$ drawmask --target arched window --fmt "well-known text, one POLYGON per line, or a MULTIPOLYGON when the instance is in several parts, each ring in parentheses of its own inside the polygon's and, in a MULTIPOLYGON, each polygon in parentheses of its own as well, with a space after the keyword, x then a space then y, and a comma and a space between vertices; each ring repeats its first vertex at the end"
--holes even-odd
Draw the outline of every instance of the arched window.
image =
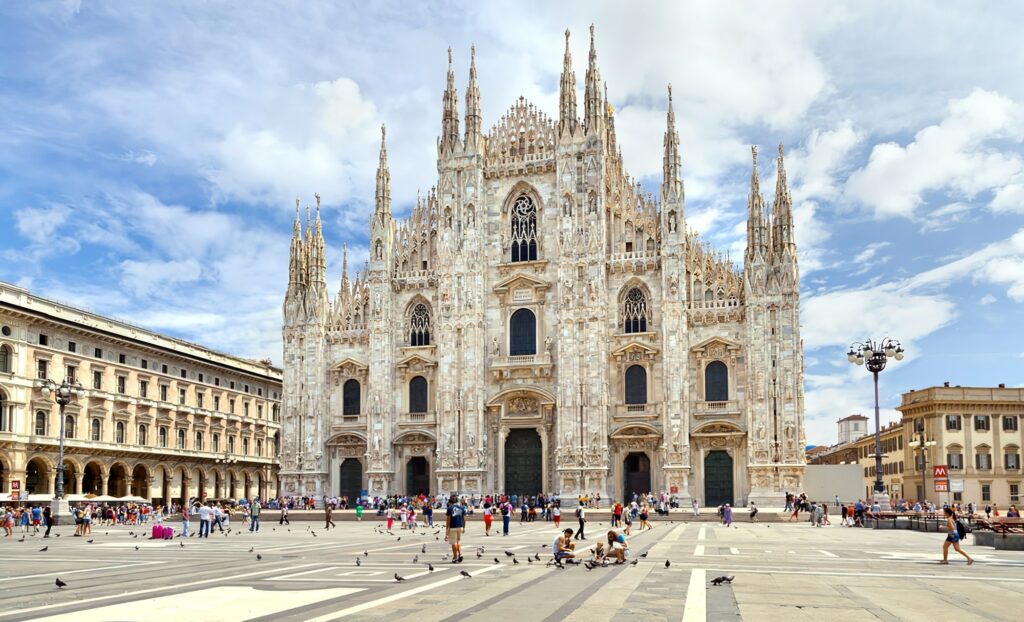
POLYGON ((519 309, 513 313, 510 319, 510 335, 509 356, 536 354, 536 318, 533 312, 528 309, 519 309))
POLYGON ((728 382, 728 369, 725 363, 718 361, 714 361, 705 366, 705 401, 726 401, 729 399, 728 382))
POLYGON ((64 430, 65 438, 70 439, 75 438, 75 418, 69 414, 65 416, 65 421, 64 430))
POLYGON ((409 413, 424 413, 428 412, 428 384, 425 378, 421 376, 415 376, 410 380, 409 387, 409 413))
POLYGON ((2 345, 0 348, 0 373, 11 373, 12 362, 11 351, 7 345, 2 345))
MULTIPOLYGON (((9 405, 6 394, 0 389, 0 432, 7 432, 11 431, 11 418, 13 414, 13 407, 9 405)), ((2 486, 3 482, 0 482, 0 486, 2 486)))
POLYGON ((91 423, 91 437, 90 437, 92 441, 101 441, 101 420, 94 418, 91 423))
POLYGON ((430 345, 430 317, 429 312, 425 304, 419 303, 414 308, 410 317, 410 323, 409 327, 410 335, 410 346, 423 346, 430 345))
POLYGON ((168 431, 166 427, 160 427, 158 433, 158 443, 160 447, 166 448, 168 444, 168 431))
POLYGON ((198 451, 204 451, 204 434, 200 431, 195 431, 195 442, 194 449, 198 451))
POLYGON ((645 368, 640 365, 633 365, 626 369, 625 376, 625 404, 647 404, 647 376, 645 368))
POLYGON ((622 312, 623 316, 623 327, 624 333, 633 333, 646 332, 649 309, 646 297, 642 290, 638 287, 634 287, 629 290, 624 299, 622 312))
POLYGON ((115 442, 120 443, 125 443, 125 426, 123 422, 117 422, 115 426, 115 442))
POLYGON ((137 444, 144 446, 147 444, 147 426, 143 424, 138 426, 137 439, 137 444))
POLYGON ((35 416, 34 431, 36 435, 46 435, 48 427, 47 414, 43 411, 37 411, 35 416))
POLYGON ((181 449, 185 449, 185 429, 178 429, 176 435, 176 448, 181 449))
POLYGON ((343 415, 360 415, 360 383, 354 379, 348 379, 343 386, 343 415))
POLYGON ((522 195, 515 200, 511 212, 511 262, 532 261, 538 259, 538 251, 536 234, 537 224, 537 214, 536 205, 528 195, 522 195))

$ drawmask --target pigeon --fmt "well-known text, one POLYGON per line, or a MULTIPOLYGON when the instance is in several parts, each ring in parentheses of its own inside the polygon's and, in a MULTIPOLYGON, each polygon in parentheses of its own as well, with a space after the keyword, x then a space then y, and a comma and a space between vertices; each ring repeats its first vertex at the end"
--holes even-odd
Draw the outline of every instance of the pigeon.
POLYGON ((645 558, 648 556, 648 552, 644 552, 639 555, 640 558, 645 558))
POLYGON ((529 564, 532 564, 534 560, 530 557, 527 558, 529 564))
POLYGON ((39 552, 46 552, 48 550, 48 546, 46 546, 39 550, 39 552))
POLYGON ((366 550, 365 549, 363 555, 366 556, 368 556, 368 551, 366 550))
POLYGON ((481 558, 483 553, 478 550, 476 554, 478 558, 481 558))
POLYGON ((262 560, 262 555, 258 553, 256 557, 258 561, 261 560, 262 560))
POLYGON ((311 532, 314 537, 318 537, 317 536, 316 532, 311 532))
POLYGON ((498 564, 500 563, 498 559, 499 558, 494 558, 494 564, 498 564))
POLYGON ((396 573, 395 572, 394 577, 397 582, 401 582, 407 580, 404 578, 396 573))
POLYGON ((361 562, 360 558, 357 557, 355 561, 357 566, 361 566, 361 562))
POLYGON ((254 547, 251 547, 249 551, 249 553, 255 552, 254 551, 254 547))
POLYGON ((183 542, 179 542, 179 546, 182 548, 184 548, 184 546, 185 546, 183 542))
POLYGON ((584 563, 584 565, 587 569, 588 571, 592 571, 594 567, 598 564, 593 563, 592 561, 588 560, 588 561, 584 563))
POLYGON ((433 572, 434 570, 434 566, 433 568, 432 564, 428 563, 428 570, 429 572, 433 572))
POLYGON ((139 546, 138 545, 134 545, 136 546, 134 547, 137 552, 139 550, 139 546))
POLYGON ((128 535, 134 535, 134 532, 132 531, 127 532, 130 534, 128 535))
POLYGON ((399 536, 396 541, 396 542, 401 540, 401 536, 399 536))
POLYGON ((630 565, 635 566, 637 565, 639 561, 638 559, 634 559, 634 560, 630 562, 630 565))
POLYGON ((424 544, 421 548, 421 553, 426 553, 426 545, 424 544))
POLYGON ((505 553, 505 555, 509 557, 513 557, 515 554, 514 552, 506 550, 505 553))
POLYGON ((520 563, 517 558, 513 558, 513 563, 514 565, 518 565, 520 563))
POLYGON ((669 568, 671 564, 669 560, 666 560, 665 563, 665 568, 669 568))
POLYGON ((541 561, 541 559, 538 553, 535 553, 534 559, 537 561, 541 561))
POLYGON ((414 556, 413 562, 414 564, 418 563, 418 555, 416 556, 414 556))
POLYGON ((61 588, 65 587, 67 584, 58 578, 57 577, 55 583, 56 587, 61 588))
POLYGON ((468 578, 471 578, 471 574, 466 571, 462 570, 464 571, 460 571, 461 576, 468 578))
POLYGON ((23 536, 17 541, 20 542, 24 542, 25 540, 25 536, 23 536))
POLYGON ((722 575, 711 580, 712 585, 716 586, 720 586, 724 583, 731 584, 734 578, 734 576, 731 577, 722 575))

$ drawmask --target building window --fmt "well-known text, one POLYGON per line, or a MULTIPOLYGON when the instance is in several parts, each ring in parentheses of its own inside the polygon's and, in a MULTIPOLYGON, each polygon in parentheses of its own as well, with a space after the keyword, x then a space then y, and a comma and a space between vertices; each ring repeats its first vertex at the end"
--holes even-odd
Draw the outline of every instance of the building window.
POLYGON ((990 417, 986 415, 976 415, 974 418, 974 427, 975 431, 986 431, 990 430, 990 417))
MULTIPOLYGON (((13 416, 13 407, 8 405, 8 400, 6 394, 0 389, 0 432, 11 432, 11 419, 13 416)), ((3 482, 2 474, 0 474, 0 486, 2 486, 3 482)))
POLYGON ((168 372, 168 365, 164 364, 161 367, 161 371, 163 374, 167 374, 168 372))
POLYGON ((10 348, 6 345, 2 345, 0 348, 0 373, 12 373, 12 357, 10 348))
POLYGON ((202 431, 195 431, 195 444, 194 449, 198 451, 204 451, 204 439, 202 431))
POLYGON ((142 446, 146 446, 148 441, 147 436, 147 426, 143 424, 138 426, 137 437, 137 443, 142 446))
POLYGON ((37 360, 37 377, 44 380, 48 378, 48 361, 40 359, 41 360, 37 360))
POLYGON ((243 416, 245 417, 249 417, 250 411, 250 404, 248 401, 244 401, 243 404, 243 416))
POLYGON ((180 377, 183 378, 187 378, 187 370, 183 369, 181 369, 180 372, 180 377))
POLYGON ((647 404, 647 376, 646 369, 640 365, 633 365, 626 369, 624 378, 625 390, 625 404, 647 404))
POLYGON ((48 336, 44 334, 40 334, 39 337, 39 345, 44 346, 48 346, 48 336))
POLYGON ((623 320, 623 333, 638 333, 647 331, 647 327, 649 315, 649 309, 646 296, 641 289, 637 287, 633 287, 628 292, 625 297, 622 310, 623 320))
POLYGON ((249 455, 249 438, 245 437, 247 438, 243 438, 243 455, 249 455))
POLYGON ((510 339, 509 356, 532 355, 536 354, 536 317, 530 309, 519 309, 512 314, 510 321, 510 339))
POLYGON ((117 376, 117 392, 120 394, 126 394, 126 376, 117 376))
POLYGON ((975 465, 978 470, 991 470, 992 468, 991 454, 987 453, 976 453, 975 457, 976 459, 976 465, 975 465))
POLYGON ((186 401, 187 392, 185 388, 180 388, 179 391, 179 404, 183 405, 187 402, 186 401))
POLYGON ((220 436, 217 432, 212 435, 212 452, 220 452, 220 436))
POLYGON ((77 370, 75 366, 71 365, 66 365, 66 378, 68 381, 73 383, 77 381, 77 370))
POLYGON ((705 367, 705 401, 711 402, 718 401, 726 401, 729 399, 728 382, 728 369, 725 363, 718 361, 713 361, 705 367))
POLYGON ((962 430, 962 419, 960 415, 946 415, 946 430, 962 430))
POLYGON ((75 353, 77 349, 77 343, 73 341, 69 341, 68 344, 68 351, 72 353, 75 353))
POLYGON ((231 414, 235 414, 236 411, 235 406, 235 400, 236 399, 233 398, 229 399, 229 411, 227 411, 231 414))
POLYGON ((257 407, 257 418, 262 419, 263 417, 263 404, 258 404, 257 407))
POLYGON ((94 418, 91 423, 91 433, 90 437, 92 441, 100 441, 102 432, 102 425, 100 419, 94 418))
POLYGON ((1015 471, 1020 469, 1020 457, 1016 450, 1009 450, 1004 455, 1004 463, 1005 469, 1015 471))
POLYGON ((257 395, 261 397, 262 397, 263 394, 261 386, 260 388, 257 388, 257 395))
POLYGON ((263 442, 261 439, 257 439, 256 444, 256 455, 259 456, 263 456, 263 442))
POLYGON ((428 384, 425 378, 421 376, 415 376, 410 380, 409 387, 409 413, 424 413, 428 412, 428 384))
POLYGON ((537 213, 536 206, 530 196, 522 195, 515 200, 511 212, 511 262, 532 261, 538 259, 538 248, 536 235, 537 223, 537 213))
POLYGON ((272 420, 275 422, 279 422, 280 418, 279 409, 279 405, 275 403, 272 407, 272 420))
POLYGON ((220 396, 214 396, 214 410, 219 411, 220 409, 220 396))
POLYGON ((1019 492, 1020 488, 1018 483, 1014 483, 1009 484, 1010 496, 1010 501, 1017 504, 1020 500, 1020 496, 1019 492))
POLYGON ((148 381, 139 381, 139 393, 141 398, 146 398, 148 394, 148 381))
POLYGON ((960 492, 954 492, 953 494, 953 498, 954 502, 960 502, 963 500, 962 497, 962 493, 960 492))
POLYGON ((34 430, 35 435, 42 436, 47 435, 48 427, 48 417, 46 412, 42 411, 36 411, 34 430))
POLYGON ((168 429, 165 427, 160 427, 158 431, 158 445, 162 448, 166 448, 168 444, 168 429))
POLYGON ((1015 415, 1002 416, 1002 427, 1003 431, 1017 431, 1019 428, 1019 424, 1018 417, 1015 415))
POLYGON ((430 331, 431 329, 429 312, 425 304, 421 303, 415 305, 411 314, 409 322, 410 346, 423 346, 430 345, 430 331))
POLYGON ((115 426, 115 442, 122 444, 126 442, 125 433, 125 427, 124 423, 119 421, 115 426))
POLYGON ((214 381, 214 385, 218 387, 220 386, 220 379, 219 377, 215 377, 214 381))
POLYGON ((236 389, 235 388, 235 383, 234 381, 230 381, 229 384, 229 388, 232 390, 236 389))
POLYGON ((347 416, 360 414, 361 387, 359 382, 355 379, 348 379, 343 386, 343 415, 347 416))
POLYGON ((920 454, 915 456, 915 471, 922 471, 925 465, 924 456, 920 454))
POLYGON ((168 401, 168 385, 160 385, 160 400, 166 402, 168 401))
POLYGON ((228 439, 228 453, 233 454, 235 451, 235 437, 233 436, 229 436, 228 439))
POLYGON ((93 389, 98 390, 102 390, 102 372, 94 370, 93 373, 93 389))
POLYGON ((947 461, 948 469, 953 470, 963 470, 963 457, 961 453, 958 452, 954 453, 947 453, 947 461))
POLYGON ((184 429, 178 429, 176 433, 176 447, 179 449, 185 449, 186 435, 184 429))
POLYGON ((141 368, 144 369, 148 369, 148 361, 145 359, 141 359, 141 368))
POLYGON ((203 408, 204 406, 204 394, 201 392, 197 392, 196 397, 197 403, 197 407, 199 408, 203 408))
POLYGON ((197 378, 198 382, 204 382, 204 374, 199 372, 197 378))
POLYGON ((119 364, 126 364, 127 360, 125 354, 121 353, 118 356, 118 360, 119 364))
POLYGON ((103 357, 103 353, 102 349, 97 347, 98 348, 94 348, 94 352, 93 354, 94 358, 100 359, 103 357))
POLYGON ((982 501, 991 501, 991 484, 981 484, 981 491, 982 501))
POLYGON ((66 439, 71 439, 75 438, 75 419, 71 414, 65 415, 64 435, 66 439))

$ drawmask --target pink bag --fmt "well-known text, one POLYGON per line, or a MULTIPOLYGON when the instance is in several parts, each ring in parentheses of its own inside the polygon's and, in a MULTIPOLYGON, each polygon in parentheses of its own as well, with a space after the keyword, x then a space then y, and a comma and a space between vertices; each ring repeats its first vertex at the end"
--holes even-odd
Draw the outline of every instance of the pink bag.
POLYGON ((151 535, 151 539, 158 539, 162 538, 162 526, 158 525, 153 525, 151 535))
POLYGON ((163 526, 163 539, 167 540, 171 540, 174 536, 174 529, 168 526, 163 526))

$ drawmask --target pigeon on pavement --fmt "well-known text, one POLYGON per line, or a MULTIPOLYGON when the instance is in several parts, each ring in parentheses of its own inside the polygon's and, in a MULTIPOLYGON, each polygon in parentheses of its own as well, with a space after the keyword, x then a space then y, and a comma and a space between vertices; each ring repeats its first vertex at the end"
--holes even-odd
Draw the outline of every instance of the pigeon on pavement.
POLYGON ((395 572, 394 577, 397 582, 401 582, 407 580, 404 578, 396 573, 395 572))
POLYGON ((669 560, 666 560, 665 563, 665 568, 669 568, 670 566, 671 565, 669 560))
POLYGON ((58 578, 57 577, 55 583, 56 587, 61 588, 65 587, 67 584, 58 578))
POLYGON ((464 570, 462 571, 460 571, 461 576, 468 578, 471 578, 471 574, 464 570))
POLYGON ((46 552, 48 550, 48 546, 46 546, 39 550, 39 552, 46 552))
POLYGON ((258 561, 261 560, 262 560, 262 555, 258 553, 256 557, 258 561))

